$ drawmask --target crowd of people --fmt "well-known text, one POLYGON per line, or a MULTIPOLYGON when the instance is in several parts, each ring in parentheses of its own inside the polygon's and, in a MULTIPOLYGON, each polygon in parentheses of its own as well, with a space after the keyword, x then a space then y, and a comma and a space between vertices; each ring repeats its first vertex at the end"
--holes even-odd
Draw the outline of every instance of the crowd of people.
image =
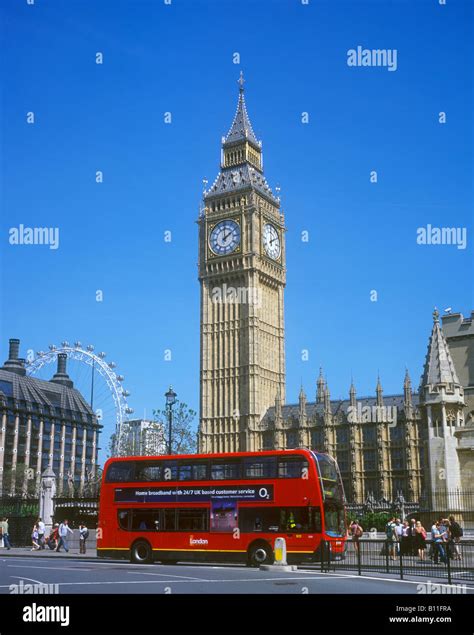
MULTIPOLYGON (((40 551, 49 548, 51 551, 60 552, 62 547, 65 552, 69 552, 69 538, 73 536, 73 531, 70 527, 67 518, 60 523, 55 523, 47 536, 46 531, 46 527, 42 518, 38 518, 33 527, 31 533, 31 551, 40 551)), ((0 522, 0 543, 3 542, 3 547, 10 551, 12 546, 9 533, 9 519, 4 516, 0 522)), ((89 535, 89 531, 84 523, 79 524, 79 554, 86 554, 86 545, 89 535)))
MULTIPOLYGON (((433 522, 431 529, 431 540, 427 555, 427 539, 428 535, 420 520, 413 518, 402 522, 400 518, 393 517, 389 519, 385 527, 386 541, 382 550, 382 555, 388 555, 392 560, 396 560, 399 555, 417 557, 421 563, 429 559, 435 564, 447 562, 448 555, 451 560, 462 560, 459 544, 463 535, 463 529, 452 514, 448 518, 441 517, 433 522)), ((348 534, 352 539, 356 553, 360 548, 360 541, 364 531, 358 520, 353 520, 349 526, 348 534)))

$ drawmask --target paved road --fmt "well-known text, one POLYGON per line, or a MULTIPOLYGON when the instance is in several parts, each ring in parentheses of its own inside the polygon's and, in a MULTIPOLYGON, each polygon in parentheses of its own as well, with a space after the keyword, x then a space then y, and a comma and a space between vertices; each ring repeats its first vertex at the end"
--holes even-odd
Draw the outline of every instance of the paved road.
MULTIPOLYGON (((303 593, 316 594, 366 593, 373 594, 416 594, 419 590, 418 585, 427 582, 421 578, 402 581, 378 574, 358 576, 350 572, 326 573, 302 568, 290 573, 265 572, 258 569, 232 565, 201 565, 191 564, 169 565, 136 565, 125 562, 81 561, 64 558, 36 558, 11 556, 0 560, 0 594, 11 594, 10 586, 23 580, 23 584, 59 584, 59 594, 80 593, 193 594, 237 594, 241 593, 262 594, 299 594, 303 593)), ((474 585, 469 585, 467 592, 474 593, 474 585)))

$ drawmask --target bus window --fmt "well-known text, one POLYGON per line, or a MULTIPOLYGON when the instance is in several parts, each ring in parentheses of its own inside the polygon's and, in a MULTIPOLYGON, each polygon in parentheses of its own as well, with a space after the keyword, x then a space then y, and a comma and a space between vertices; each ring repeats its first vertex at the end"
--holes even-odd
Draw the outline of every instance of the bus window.
POLYGON ((176 531, 176 509, 171 509, 166 509, 162 510, 163 514, 163 531, 176 531))
POLYGON ((340 504, 335 501, 326 501, 324 505, 325 530, 328 535, 335 536, 343 536, 345 533, 345 519, 344 510, 341 504, 340 504))
POLYGON ((178 531, 208 531, 208 509, 194 509, 177 509, 178 523, 177 527, 178 531))
POLYGON ((239 525, 242 532, 274 532, 283 531, 279 524, 280 518, 280 508, 263 508, 265 507, 247 508, 241 507, 239 510, 239 525))
POLYGON ((223 480, 238 479, 240 476, 240 462, 233 460, 235 461, 225 461, 213 462, 211 466, 211 480, 223 480))
POLYGON ((178 466, 176 461, 164 461, 161 463, 162 467, 162 476, 161 480, 166 481, 174 481, 178 480, 178 466))
POLYGON ((189 464, 185 465, 180 465, 179 468, 179 480, 182 481, 187 480, 191 480, 192 478, 192 466, 189 464))
POLYGON ((303 478, 304 476, 308 477, 308 464, 306 460, 302 458, 297 457, 279 458, 278 465, 278 478, 303 478))
POLYGON ((192 480, 206 480, 209 478, 208 473, 208 463, 196 463, 192 465, 192 480))
POLYGON ((243 462, 244 471, 243 478, 275 478, 276 474, 276 457, 252 457, 250 458, 245 458, 243 462))
POLYGON ((146 509, 140 510, 134 509, 136 510, 132 510, 132 520, 131 527, 132 531, 159 531, 161 528, 160 515, 161 517, 161 510, 146 509))
POLYGON ((322 532, 321 511, 319 507, 314 507, 310 512, 310 514, 312 510, 312 527, 311 531, 313 531, 317 533, 321 533, 322 532))
POLYGON ((161 465, 157 462, 150 463, 138 461, 136 465, 136 475, 135 480, 138 481, 148 482, 153 481, 160 481, 162 478, 162 472, 161 465))
POLYGON ((296 533, 301 532, 306 533, 315 531, 308 507, 298 507, 294 508, 280 508, 280 531, 285 531, 288 533, 296 533))
POLYGON ((125 530, 129 530, 129 523, 131 516, 130 510, 118 510, 118 524, 121 529, 125 530))
POLYGON ((133 482, 135 479, 134 473, 135 471, 135 462, 131 461, 125 461, 113 463, 108 467, 106 477, 106 482, 125 482, 129 481, 133 482))

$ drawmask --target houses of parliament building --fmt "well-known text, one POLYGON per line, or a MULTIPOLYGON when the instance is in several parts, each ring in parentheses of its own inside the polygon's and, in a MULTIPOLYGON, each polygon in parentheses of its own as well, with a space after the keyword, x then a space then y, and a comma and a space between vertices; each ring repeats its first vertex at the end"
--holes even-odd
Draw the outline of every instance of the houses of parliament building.
POLYGON ((472 487, 474 472, 474 311, 468 319, 458 313, 441 316, 435 309, 423 373, 418 390, 414 390, 407 370, 400 394, 386 396, 378 378, 374 397, 358 397, 355 386, 351 385, 346 399, 331 400, 329 387, 321 371, 315 383, 314 401, 309 401, 302 388, 297 404, 285 405, 284 296, 286 265, 285 242, 285 220, 278 197, 273 193, 264 176, 262 145, 254 134, 246 108, 242 75, 236 113, 228 134, 222 140, 221 169, 215 181, 205 193, 199 220, 199 278, 201 290, 199 451, 207 453, 283 449, 299 447, 315 448, 329 453, 337 459, 349 502, 363 502, 370 495, 392 501, 400 492, 408 502, 435 492, 465 491, 472 487))

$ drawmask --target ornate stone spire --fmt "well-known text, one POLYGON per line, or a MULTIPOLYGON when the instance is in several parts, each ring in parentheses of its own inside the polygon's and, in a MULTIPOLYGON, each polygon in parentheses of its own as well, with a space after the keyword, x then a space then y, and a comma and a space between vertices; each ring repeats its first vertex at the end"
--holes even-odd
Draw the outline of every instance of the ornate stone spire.
POLYGON ((257 139, 252 128, 246 107, 244 93, 244 81, 242 70, 238 81, 239 85, 239 94, 237 108, 235 116, 229 131, 226 136, 223 145, 236 142, 244 141, 248 141, 260 150, 261 144, 257 139))
POLYGON ((300 414, 302 410, 305 414, 306 411, 306 404, 307 400, 305 392, 303 388, 303 386, 301 386, 299 396, 299 404, 300 414))
POLYGON ((275 419, 276 421, 280 421, 282 417, 281 396, 279 388, 275 397, 275 419))
POLYGON ((324 410, 325 414, 331 414, 332 412, 331 408, 330 393, 328 386, 326 385, 324 393, 324 410))
POLYGON ((352 407, 356 407, 357 403, 356 396, 356 390, 353 381, 352 377, 351 379, 351 384, 349 393, 350 397, 350 404, 352 407))
POLYGON ((439 311, 435 308, 433 315, 433 325, 428 347, 423 374, 420 387, 435 386, 439 384, 455 384, 459 385, 459 381, 447 342, 442 331, 439 320, 439 311))
POLYGON ((412 392, 411 381, 408 369, 406 369, 405 377, 404 382, 404 403, 406 411, 411 410, 412 406, 412 392))
POLYGON ((242 72, 239 81, 239 93, 236 113, 229 131, 226 136, 222 137, 221 170, 211 187, 204 194, 204 199, 206 203, 214 197, 251 188, 268 199, 274 205, 279 205, 279 199, 275 197, 263 174, 263 166, 262 145, 255 135, 247 111, 244 95, 244 81, 242 72))
POLYGON ((324 398, 325 386, 325 379, 324 379, 322 367, 320 367, 320 373, 317 382, 317 391, 316 402, 321 404, 324 398))
POLYGON ((383 391, 380 380, 380 378, 378 375, 376 390, 376 405, 379 406, 383 406, 383 391))

